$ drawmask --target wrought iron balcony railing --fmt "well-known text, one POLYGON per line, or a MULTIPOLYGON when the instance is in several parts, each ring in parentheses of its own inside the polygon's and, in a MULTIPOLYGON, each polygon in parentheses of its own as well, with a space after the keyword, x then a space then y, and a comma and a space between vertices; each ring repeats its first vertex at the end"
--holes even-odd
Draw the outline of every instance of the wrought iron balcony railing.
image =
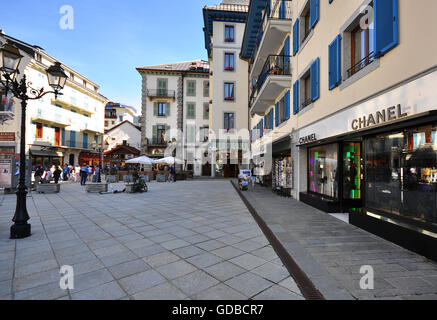
POLYGON ((159 89, 151 89, 147 90, 147 95, 148 97, 157 98, 175 98, 175 90, 159 89))
POLYGON ((358 72, 363 69, 368 65, 375 60, 375 56, 374 52, 371 52, 368 56, 364 58, 347 70, 347 78, 349 78, 351 77, 358 72))
POLYGON ((270 76, 291 75, 291 56, 285 55, 269 55, 267 58, 262 70, 260 74, 257 79, 256 84, 253 86, 250 99, 250 107, 252 106, 254 101, 256 97, 266 80, 270 76))

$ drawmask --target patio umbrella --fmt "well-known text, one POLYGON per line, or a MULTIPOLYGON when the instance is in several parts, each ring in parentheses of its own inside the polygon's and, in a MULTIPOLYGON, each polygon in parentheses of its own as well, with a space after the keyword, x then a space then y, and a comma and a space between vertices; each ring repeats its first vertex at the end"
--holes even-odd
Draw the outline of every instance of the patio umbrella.
POLYGON ((155 161, 150 158, 146 156, 142 156, 137 158, 136 158, 126 161, 127 164, 136 164, 147 165, 151 165, 155 163, 155 161))
POLYGON ((158 159, 160 160, 155 160, 154 163, 159 164, 166 164, 170 165, 177 164, 183 164, 183 161, 177 158, 173 157, 165 157, 167 158, 158 159))

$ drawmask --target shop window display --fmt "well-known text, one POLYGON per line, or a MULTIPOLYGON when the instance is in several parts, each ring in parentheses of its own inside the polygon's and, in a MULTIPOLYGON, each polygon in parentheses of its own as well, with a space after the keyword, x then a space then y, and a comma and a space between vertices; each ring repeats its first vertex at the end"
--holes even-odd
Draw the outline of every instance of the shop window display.
POLYGON ((343 144, 343 198, 346 199, 354 199, 354 200, 362 198, 361 191, 361 186, 363 167, 361 159, 361 144, 354 142, 348 142, 343 144))
POLYGON ((332 144, 309 149, 309 167, 308 186, 309 192, 315 193, 337 199, 338 197, 338 144, 332 144))
POLYGON ((425 223, 437 224, 437 141, 436 137, 437 125, 434 125, 373 137, 366 140, 366 207, 380 211, 400 216, 425 223))
POLYGON ((274 160, 273 165, 273 186, 275 190, 280 189, 293 189, 293 180, 292 157, 285 157, 283 158, 278 158, 274 160))

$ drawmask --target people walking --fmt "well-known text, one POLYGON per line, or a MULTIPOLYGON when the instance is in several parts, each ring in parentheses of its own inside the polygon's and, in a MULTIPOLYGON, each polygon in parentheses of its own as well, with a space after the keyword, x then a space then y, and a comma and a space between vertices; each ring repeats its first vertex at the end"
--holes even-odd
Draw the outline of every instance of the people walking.
POLYGON ((62 171, 60 170, 59 166, 57 166, 53 173, 53 177, 54 177, 55 184, 58 184, 62 171))
POLYGON ((50 183, 53 177, 53 173, 52 173, 51 169, 47 168, 45 172, 45 183, 50 183))
POLYGON ((39 184, 41 181, 41 179, 44 173, 43 168, 42 170, 41 166, 37 166, 34 176, 35 181, 35 185, 39 184))
POLYGON ((81 181, 80 179, 81 185, 86 185, 87 177, 88 179, 89 170, 88 166, 84 165, 80 168, 80 173, 81 181))
POLYGON ((175 166, 173 165, 170 166, 170 171, 169 182, 176 182, 176 175, 175 166))
POLYGON ((63 179, 64 181, 68 181, 70 174, 70 169, 67 164, 65 164, 63 170, 63 179))

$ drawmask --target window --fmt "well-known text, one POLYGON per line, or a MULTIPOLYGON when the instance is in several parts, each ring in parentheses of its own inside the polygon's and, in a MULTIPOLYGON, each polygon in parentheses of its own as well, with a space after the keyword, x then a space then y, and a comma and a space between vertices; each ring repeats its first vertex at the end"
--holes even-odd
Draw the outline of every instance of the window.
POLYGON ((163 125, 156 125, 157 135, 155 143, 158 144, 165 144, 166 142, 166 138, 165 140, 166 134, 166 127, 163 125))
POLYGON ((307 0, 302 10, 298 19, 297 18, 293 27, 293 55, 295 55, 309 37, 311 33, 312 29, 314 29, 319 19, 319 0, 307 0))
POLYGON ((42 62, 42 58, 41 54, 37 53, 36 52, 35 57, 36 61, 41 62, 42 62))
POLYGON ((119 121, 122 122, 123 122, 123 116, 119 116, 119 121))
POLYGON ((76 133, 75 131, 71 131, 70 134, 70 147, 71 147, 75 148, 76 146, 76 133))
POLYGON ((193 103, 188 103, 187 106, 187 119, 195 119, 195 104, 193 103))
POLYGON ((109 124, 108 121, 105 121, 105 126, 106 128, 109 124))
POLYGON ((36 138, 38 139, 42 139, 43 137, 43 125, 40 123, 36 123, 36 138))
POLYGON ((234 129, 234 113, 224 113, 224 129, 229 130, 234 129))
POLYGON ((88 133, 83 133, 83 147, 84 149, 88 149, 88 133))
POLYGON ((435 186, 437 182, 437 154, 436 150, 437 142, 437 123, 370 137, 365 140, 365 162, 366 166, 365 175, 365 197, 366 207, 383 214, 389 214, 402 217, 406 221, 424 223, 432 225, 437 224, 437 190, 435 186))
POLYGON ((167 79, 157 79, 157 93, 158 97, 166 96, 167 94, 167 79))
POLYGON ((319 99, 320 94, 319 81, 319 74, 320 60, 318 57, 307 69, 300 78, 293 86, 293 113, 296 114, 308 106, 312 103, 319 99))
POLYGON ((273 130, 273 109, 271 109, 264 117, 264 126, 266 130, 273 130))
POLYGON ((234 101, 235 99, 235 85, 234 83, 226 82, 224 85, 224 100, 230 101, 234 101))
POLYGON ((235 27, 231 25, 226 25, 225 28, 225 42, 234 42, 235 40, 235 27))
POLYGON ((191 80, 187 81, 187 96, 196 96, 196 81, 194 80, 191 80))
POLYGON ((276 103, 275 108, 275 125, 278 126, 289 119, 290 117, 290 91, 287 91, 283 97, 276 103))
POLYGON ((225 53, 225 70, 228 71, 233 71, 234 69, 234 53, 225 53))
POLYGON ((398 45, 399 41, 398 6, 398 0, 372 0, 369 5, 373 8, 373 20, 366 10, 357 9, 347 24, 342 27, 342 32, 330 46, 330 88, 331 90, 341 83, 341 78, 347 83, 346 85, 350 84, 377 68, 379 64, 378 58, 382 56, 398 45), (335 77, 338 80, 334 83, 331 77, 335 77), (340 54, 342 48, 344 53, 342 58, 340 54), (368 71, 359 72, 365 69, 368 71), (352 80, 347 81, 350 77, 352 80))
POLYGON ((84 79, 83 81, 83 86, 86 87, 87 87, 87 83, 84 79))
POLYGON ((209 103, 204 103, 203 108, 203 119, 205 120, 209 120, 209 103))
POLYGON ((209 81, 204 81, 203 88, 203 96, 205 97, 209 97, 209 81))
POLYGON ((309 149, 308 166, 308 192, 320 194, 334 199, 338 199, 338 144, 331 144, 309 149))
POLYGON ((158 102, 158 116, 166 116, 166 103, 164 103, 160 102, 159 104, 158 102))

